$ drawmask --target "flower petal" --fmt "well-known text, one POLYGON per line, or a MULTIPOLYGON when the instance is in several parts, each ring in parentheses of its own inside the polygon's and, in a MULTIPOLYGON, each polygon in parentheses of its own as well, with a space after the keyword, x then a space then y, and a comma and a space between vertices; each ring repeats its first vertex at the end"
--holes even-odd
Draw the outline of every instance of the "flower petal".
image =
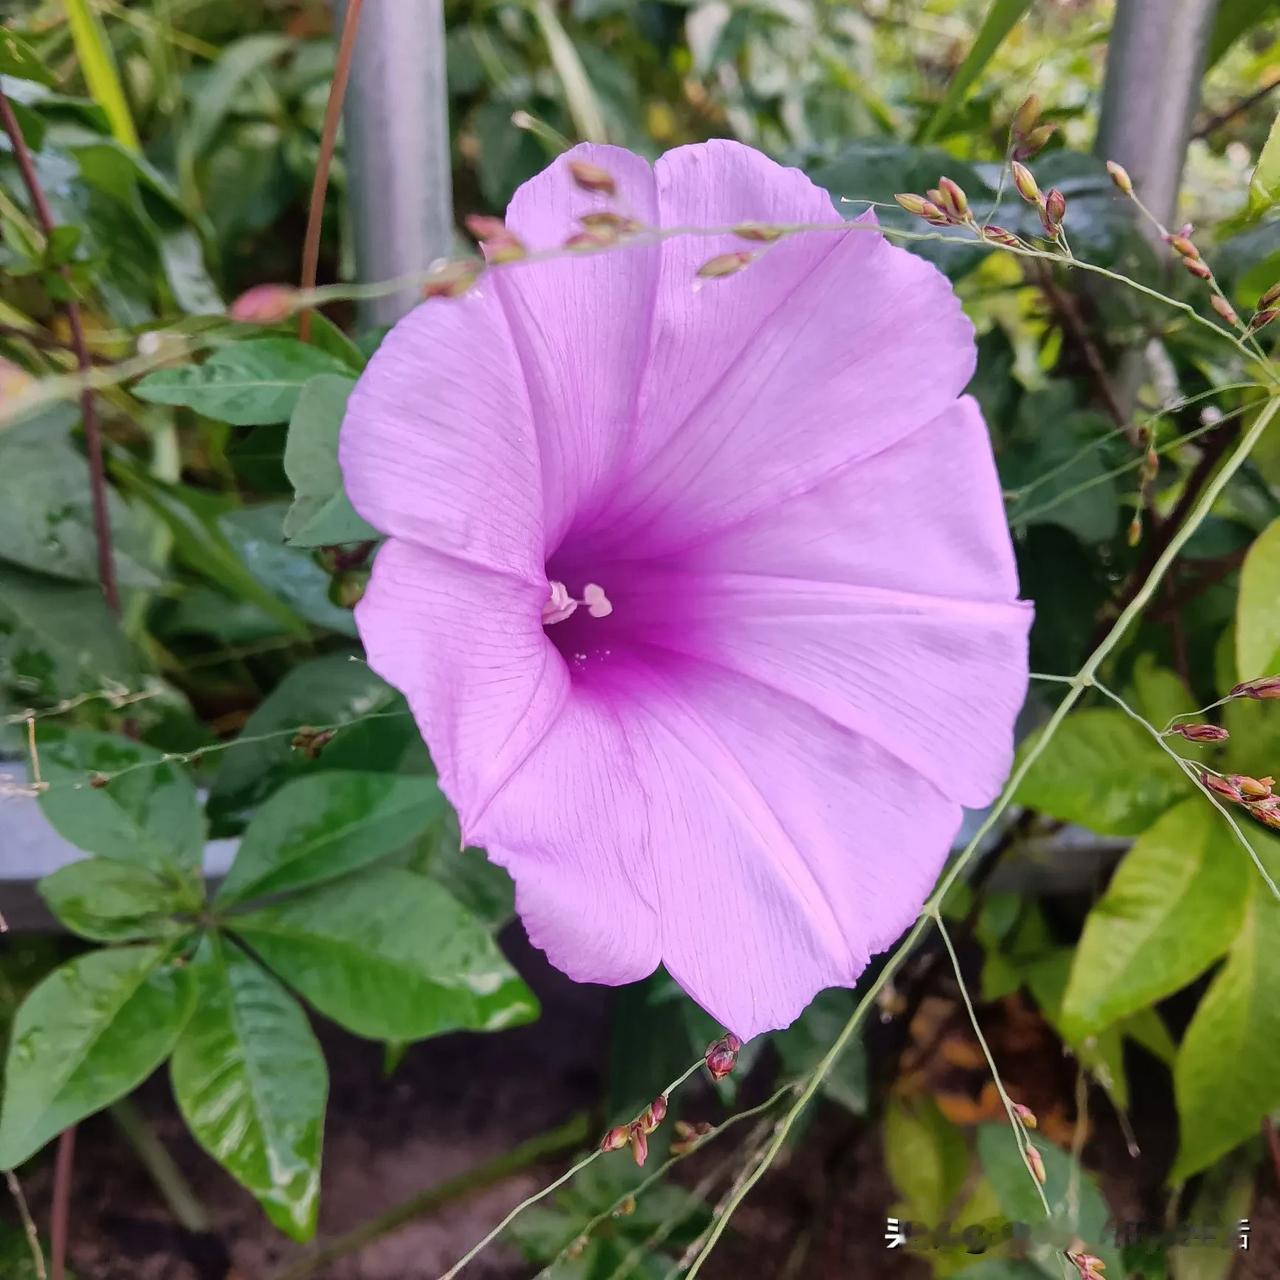
MULTIPOLYGON (((541 452, 543 490, 550 553, 583 505, 611 480, 617 460, 634 430, 636 398, 646 364, 659 249, 649 244, 516 265, 495 275, 496 288, 505 308, 526 379, 541 452)), ((653 174, 646 160, 617 147, 582 144, 570 150, 517 190, 507 211, 507 224, 533 250, 554 248, 579 229, 580 215, 617 206, 647 225, 657 221, 653 174), (577 188, 568 167, 576 159, 606 168, 618 185, 618 201, 577 188)))
MULTIPOLYGON (((742 240, 686 236, 664 241, 648 372, 640 398, 640 427, 596 539, 600 554, 617 554, 640 538, 652 553, 674 550, 818 484, 834 470, 892 445, 943 410, 965 386, 976 363, 972 329, 947 281, 933 266, 886 241, 866 220, 842 231, 804 233, 769 246, 749 268, 720 280, 694 281, 698 263, 742 240)), ((747 220, 839 223, 827 196, 802 176, 734 143, 715 143, 669 151, 656 166, 662 225, 727 225, 747 220)))
POLYGON ((421 305, 397 324, 385 338, 349 398, 339 441, 339 457, 346 491, 355 509, 379 531, 477 564, 545 584, 538 453, 522 374, 502 308, 485 281, 457 300, 438 298, 421 305))

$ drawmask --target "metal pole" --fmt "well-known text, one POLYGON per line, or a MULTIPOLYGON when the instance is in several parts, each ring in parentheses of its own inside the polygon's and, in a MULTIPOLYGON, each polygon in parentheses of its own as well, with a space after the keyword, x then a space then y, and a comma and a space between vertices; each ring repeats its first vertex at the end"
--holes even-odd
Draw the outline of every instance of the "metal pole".
MULTIPOLYGON (((433 261, 450 253, 454 236, 442 0, 366 0, 362 12, 343 117, 349 205, 353 226, 358 280, 369 284, 425 271, 433 261)), ((418 288, 411 286, 363 304, 360 311, 361 323, 372 327, 392 324, 421 299, 418 288)))
POLYGON ((1095 148, 1100 157, 1117 161, 1128 170, 1143 201, 1166 226, 1176 221, 1177 196, 1194 113, 1198 105, 1207 49, 1218 0, 1118 0, 1108 48, 1102 106, 1095 148))

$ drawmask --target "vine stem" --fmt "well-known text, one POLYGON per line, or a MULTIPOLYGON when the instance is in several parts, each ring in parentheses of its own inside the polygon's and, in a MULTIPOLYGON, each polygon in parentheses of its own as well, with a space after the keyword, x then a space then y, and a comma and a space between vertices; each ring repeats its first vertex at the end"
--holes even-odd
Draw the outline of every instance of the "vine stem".
MULTIPOLYGON (((314 289, 317 282, 318 264, 325 198, 343 102, 345 97, 363 0, 347 0, 334 71, 324 117, 315 173, 310 196, 301 267, 301 287, 305 292, 314 289)), ((309 309, 301 312, 298 329, 299 338, 305 342, 310 339, 311 313, 309 309)))
POLYGON ((1092 683, 1104 660, 1115 650, 1127 631, 1152 598, 1169 567, 1210 512, 1213 505, 1280 410, 1280 394, 1275 392, 1217 473, 1201 493, 1186 521, 1172 537, 1141 586, 1067 687, 1067 691, 1041 733, 1015 769, 976 833, 949 867, 904 940, 891 955, 812 1074, 792 1108, 785 1114, 762 1160, 730 1198, 685 1279, 693 1280, 717 1243, 732 1216, 778 1154, 794 1126, 853 1037, 867 1011, 939 914, 942 902, 1010 803, 1031 767, 1047 747, 1073 706, 1092 683))
POLYGON ((30 1248, 35 1276, 39 1280, 47 1280, 44 1255, 40 1244, 38 1232, 20 1184, 12 1170, 6 1170, 4 1175, 10 1191, 15 1201, 25 1234, 30 1248))

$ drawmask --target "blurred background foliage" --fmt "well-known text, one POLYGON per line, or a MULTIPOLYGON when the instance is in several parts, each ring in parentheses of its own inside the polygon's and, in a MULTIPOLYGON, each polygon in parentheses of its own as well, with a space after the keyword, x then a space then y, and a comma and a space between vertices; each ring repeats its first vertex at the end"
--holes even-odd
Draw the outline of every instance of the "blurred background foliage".
MULTIPOLYGON (((0 1016, 12 1020, 0 1165, 25 1163, 65 1126, 115 1102, 169 1058, 177 1102, 197 1139, 298 1240, 315 1231, 327 1074, 303 1007, 386 1047, 391 1068, 412 1042, 462 1028, 494 1032, 537 1016, 537 1001, 494 942, 512 916, 510 884, 475 851, 465 852, 402 699, 361 665, 350 610, 362 588, 373 536, 344 504, 333 455, 345 395, 379 340, 342 300, 327 308, 304 345, 292 325, 230 325, 225 306, 253 284, 294 280, 335 56, 331 13, 319 0, 46 0, 9 6, 0 75, 52 209, 53 235, 35 217, 11 145, 0 139, 0 394, 13 397, 74 368, 66 300, 79 301, 95 368, 176 354, 140 381, 105 379, 95 398, 106 440, 113 542, 124 607, 113 615, 99 592, 81 418, 70 400, 0 426, 0 749, 19 775, 27 756, 27 709, 56 716, 38 730, 45 817, 91 857, 44 880, 42 899, 83 943, 27 937, 0 957, 0 1016), (241 839, 234 867, 211 900, 201 870, 205 837, 241 839), (180 338, 212 348, 191 363, 180 338)), ((1100 702, 1072 715, 1019 794, 1020 808, 948 911, 970 985, 1008 1085, 1036 1111, 1057 1224, 1101 1253, 1107 1214, 1234 1221, 1264 1197, 1267 1118, 1280 1107, 1279 909, 1190 778, 1124 710, 1100 702)), ((891 199, 950 176, 1018 235, 1038 236, 1036 213, 1010 195, 1004 171, 1012 115, 1033 90, 1054 133, 1031 163, 1041 185, 1063 191, 1074 251, 1209 313, 1206 289, 1149 239, 1091 151, 1113 12, 1107 0, 860 0, 532 0, 522 3, 445 3, 452 177, 457 215, 501 212, 514 189, 579 136, 602 136, 650 156, 681 143, 731 135, 805 170, 856 213, 875 200, 887 226, 918 227, 891 199)), ((918 247, 953 278, 980 333, 975 393, 990 423, 1023 581, 1037 608, 1032 664, 1047 673, 1074 673, 1261 396, 1237 353, 1164 304, 1121 289, 1087 288, 1061 267, 936 242, 918 247), (1148 357, 1136 417, 1149 423, 1151 456, 1112 385, 1126 351, 1148 357)), ((881 1001, 881 1020, 825 1083, 823 1104, 877 1140, 899 1217, 963 1227, 1038 1213, 946 961, 926 946, 881 1001)), ((1280 441, 1273 430, 1215 508, 1104 678, 1156 727, 1280 666, 1280 441)), ((1280 6, 1270 0, 1221 0, 1178 209, 1242 315, 1280 276, 1280 212, 1249 183, 1275 119, 1280 68, 1280 6)), ((718 1032, 661 974, 618 995, 603 1107, 634 1112, 718 1032)), ((708 1197, 684 1180, 593 1238, 557 1275, 661 1274, 705 1225, 708 1197)), ((810 1070, 854 1006, 850 993, 826 993, 790 1031, 743 1051, 747 1096, 810 1070)), ((531 1262, 548 1263, 632 1183, 599 1170, 523 1221, 516 1243, 531 1262)), ((1261 777, 1280 765, 1280 713, 1238 701, 1223 712, 1231 743, 1190 757, 1261 777)), ((326 206, 320 279, 351 281, 355 265, 340 149, 326 206)), ((1220 1277, 1230 1251, 1133 1249, 1107 1273, 1220 1277)), ((975 1268, 963 1248, 926 1255, 937 1274, 1058 1274, 1059 1256, 1014 1245, 975 1268)), ((1024 720, 1032 732, 1056 691, 1037 686, 1024 720)), ((1274 875, 1276 842, 1242 817, 1274 875)), ((725 1107, 738 1105, 733 1078, 718 1085, 725 1107)))

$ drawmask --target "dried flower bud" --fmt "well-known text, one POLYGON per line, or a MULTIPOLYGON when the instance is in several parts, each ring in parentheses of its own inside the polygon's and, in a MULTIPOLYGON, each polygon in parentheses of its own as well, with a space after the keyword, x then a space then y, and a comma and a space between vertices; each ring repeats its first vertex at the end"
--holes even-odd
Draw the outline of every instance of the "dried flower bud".
POLYGON ((1153 445, 1149 443, 1144 455, 1140 470, 1140 480, 1143 485, 1147 485, 1155 480, 1159 472, 1159 456, 1153 445))
POLYGON ((1131 520, 1127 530, 1126 538, 1128 546, 1135 547, 1141 541, 1143 530, 1143 526, 1140 512, 1135 514, 1131 520))
POLYGON ((599 1147, 602 1152, 609 1152, 618 1150, 627 1145, 629 1138, 629 1131, 627 1126, 615 1126, 607 1131, 601 1140, 599 1147))
POLYGON ((1066 210, 1066 199, 1060 189, 1053 187, 1045 196, 1041 211, 1042 222, 1048 235, 1056 236, 1062 225, 1066 210))
POLYGON ((614 177, 605 169, 588 161, 574 160, 569 162, 569 168, 575 184, 583 190, 602 193, 611 196, 616 195, 616 183, 614 177))
POLYGON ((668 1111, 668 1102, 665 1095, 659 1095, 646 1108, 639 1121, 647 1134, 651 1133, 661 1124, 668 1111))
POLYGON ((642 1167, 646 1162, 648 1155, 648 1141, 646 1132, 642 1124, 637 1121, 629 1125, 628 1136, 631 1147, 632 1155, 636 1165, 642 1167))
POLYGON ((301 726, 291 740, 290 744, 291 748, 300 752, 308 759, 317 759, 323 749, 334 737, 335 731, 331 729, 322 730, 307 726, 301 726))
POLYGON ((1012 129, 1015 136, 1024 140, 1036 127, 1039 120, 1041 109, 1041 101, 1037 94, 1033 92, 1026 97, 1017 109, 1012 120, 1012 129))
POLYGON ((918 216, 935 225, 950 225, 950 217, 933 201, 912 193, 901 193, 894 196, 895 201, 909 213, 918 216))
POLYGON ((733 233, 740 238, 754 242, 771 243, 781 238, 784 232, 781 227, 752 222, 746 222, 733 227, 733 233))
POLYGON ((1227 779, 1206 770, 1201 773, 1200 782, 1207 790, 1232 803, 1243 803, 1244 798, 1238 787, 1237 787, 1227 779))
POLYGON ((1264 292, 1260 297, 1257 304, 1258 310, 1270 308, 1275 304, 1280 301, 1280 282, 1277 282, 1264 292))
POLYGON ((574 233, 564 241, 562 247, 574 252, 588 252, 610 247, 618 241, 619 235, 615 230, 607 228, 595 228, 574 233))
POLYGON ((1218 315, 1229 325, 1237 328, 1240 324, 1240 318, 1228 300, 1220 294, 1214 293, 1210 295, 1210 304, 1218 315))
POLYGON ((614 1217, 624 1217, 633 1215, 636 1211, 637 1207, 637 1202, 634 1195, 626 1195, 619 1203, 613 1214, 614 1217))
POLYGON ((612 231, 618 235, 634 233, 640 229, 640 224, 636 219, 624 216, 614 211, 604 210, 581 215, 578 220, 586 228, 597 231, 612 231))
POLYGON ((942 196, 942 208, 953 215, 957 219, 962 221, 968 218, 970 214, 970 206, 965 192, 960 186, 948 177, 944 176, 939 179, 939 189, 942 196))
POLYGON ((1030 159, 1040 152, 1048 143, 1058 128, 1055 123, 1046 123, 1038 126, 1029 132, 1016 152, 1020 159, 1030 159))
POLYGON ((267 326, 281 323, 294 312, 299 291, 292 286, 284 284, 262 284, 250 288, 238 296, 228 309, 228 318, 241 323, 249 323, 267 326))
POLYGON ((582 1256, 590 1242, 590 1238, 586 1234, 582 1234, 575 1238, 565 1250, 565 1257, 570 1260, 574 1260, 582 1256))
POLYGON ((1229 697, 1248 697, 1255 700, 1280 699, 1280 675, 1273 675, 1254 679, 1237 684, 1230 692, 1229 697))
POLYGON ((1097 1256, 1080 1252, 1067 1252, 1065 1256, 1070 1263, 1075 1267, 1081 1280, 1104 1280, 1105 1264, 1097 1256))
POLYGON ((755 254, 748 251, 738 251, 718 255, 703 263, 695 273, 699 278, 712 279, 722 278, 740 272, 754 260, 755 254))
POLYGON ((1191 742, 1219 742, 1227 740, 1230 736, 1228 730, 1216 725, 1200 723, 1196 724, 1179 724, 1174 726, 1166 732, 1170 735, 1178 735, 1191 742))
POLYGON ((1036 1181, 1043 1186, 1047 1179, 1046 1172, 1042 1157, 1038 1150, 1028 1142, 1025 1151, 1026 1161, 1036 1181))
POLYGON ((671 1155, 682 1155, 693 1149, 699 1141, 713 1132, 713 1126, 705 1121, 694 1124, 684 1121, 677 1121, 675 1125, 675 1138, 669 1148, 671 1155))
POLYGON ((1021 1121, 1026 1128, 1035 1130, 1038 1126, 1038 1120, 1034 1112, 1028 1107, 1020 1103, 1013 1103, 1012 1108, 1015 1114, 1021 1121))
POLYGON ((1270 828, 1280 830, 1280 799, 1273 798, 1250 805, 1249 814, 1270 828))
POLYGON ((1117 162, 1108 160, 1105 165, 1114 185, 1126 196, 1133 196, 1133 186, 1131 178, 1126 169, 1117 162))
POLYGON ((1246 802, 1252 802, 1270 799, 1272 795, 1272 788, 1274 784, 1274 778, 1266 777, 1258 779, 1245 775, 1229 775, 1227 781, 1234 786, 1246 802))
POLYGON ((89 784, 92 789, 101 789, 107 786, 109 780, 106 775, 99 772, 92 772, 89 777, 89 784))
POLYGON ((1011 163, 1012 176, 1015 188, 1025 201, 1032 204, 1039 205, 1042 199, 1041 193, 1033 174, 1025 165, 1016 160, 1011 163))
POLYGON ((1257 332, 1273 321, 1280 313, 1280 309, 1270 308, 1257 311, 1252 317, 1249 323, 1249 332, 1257 332))
POLYGON ((1212 278, 1212 271, 1202 260, 1184 257, 1180 260, 1185 269, 1193 275, 1202 280, 1208 280, 1212 278))
POLYGON ((469 290, 482 273, 483 265, 475 260, 458 260, 452 262, 448 262, 433 270, 425 282, 422 290, 424 298, 429 299, 440 297, 457 298, 469 290))
POLYGON ((706 1065, 713 1078, 719 1080, 729 1074, 736 1064, 738 1054, 742 1043, 736 1035, 728 1032, 724 1037, 708 1046, 705 1056, 706 1065))
POLYGON ((519 260, 528 255, 525 245, 506 225, 501 218, 473 214, 466 217, 465 224, 469 232, 483 244, 487 260, 493 264, 519 260))
POLYGON ((1198 249, 1190 239, 1181 234, 1175 234, 1167 237, 1168 242, 1173 250, 1185 258, 1199 260, 1201 256, 1198 249))
POLYGON ((1001 226, 990 224, 980 228, 983 239, 995 244, 1007 247, 1016 247, 1021 243, 1016 235, 1001 226))

